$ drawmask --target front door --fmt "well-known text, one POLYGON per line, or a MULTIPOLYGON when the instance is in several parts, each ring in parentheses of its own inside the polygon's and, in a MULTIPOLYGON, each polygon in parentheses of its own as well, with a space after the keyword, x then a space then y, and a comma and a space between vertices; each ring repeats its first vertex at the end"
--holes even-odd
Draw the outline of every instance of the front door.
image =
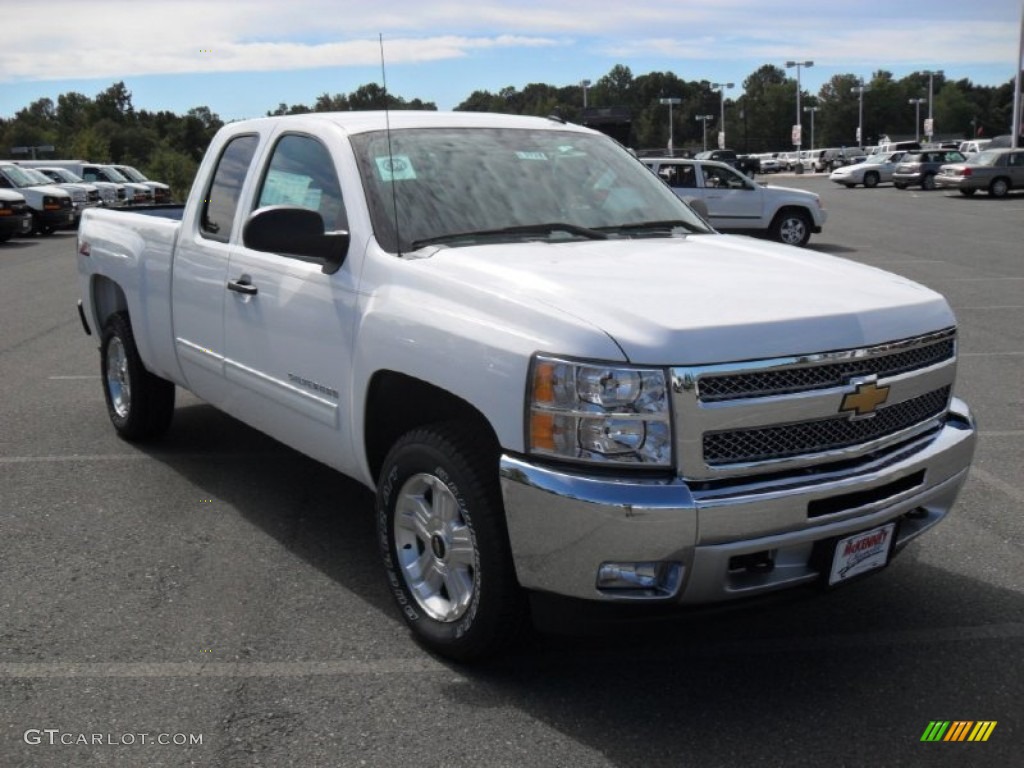
POLYGON ((704 189, 703 198, 706 203, 711 224, 720 230, 761 228, 762 191, 760 187, 753 185, 744 177, 728 166, 703 164, 701 168, 704 189))
MULTIPOLYGON (((350 423, 350 374, 357 296, 349 259, 336 274, 323 274, 320 264, 288 254, 257 252, 239 242, 230 255, 224 316, 225 340, 225 376, 233 393, 230 411, 244 415, 246 421, 300 450, 342 470, 352 470, 343 463, 352 453, 341 430, 350 423)), ((337 173, 329 150, 317 139, 304 134, 285 133, 276 141, 255 197, 255 208, 271 205, 296 205, 320 212, 327 231, 348 229, 337 173)))

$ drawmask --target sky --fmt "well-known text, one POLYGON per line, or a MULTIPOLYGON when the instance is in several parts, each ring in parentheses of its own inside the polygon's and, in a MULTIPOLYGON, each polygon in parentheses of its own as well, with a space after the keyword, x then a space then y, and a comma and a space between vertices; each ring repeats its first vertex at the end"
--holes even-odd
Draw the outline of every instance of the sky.
POLYGON ((736 84, 727 97, 742 95, 742 81, 766 63, 783 67, 788 60, 815 62, 800 71, 802 89, 814 93, 834 75, 852 73, 869 79, 877 70, 888 70, 898 79, 920 70, 943 70, 947 78, 996 87, 1014 79, 1024 0, 988 0, 978 4, 957 0, 697 0, 377 0, 49 0, 26 16, 22 0, 0 0, 5 22, 0 57, 0 118, 8 118, 35 100, 74 91, 93 97, 119 80, 126 84, 136 109, 182 113, 203 105, 226 121, 262 115, 282 103, 312 105, 320 94, 347 94, 368 83, 381 84, 381 38, 388 90, 395 96, 435 103, 441 109, 452 109, 476 90, 522 89, 531 82, 562 86, 597 80, 621 63, 637 76, 653 72, 672 72, 683 80, 736 84))

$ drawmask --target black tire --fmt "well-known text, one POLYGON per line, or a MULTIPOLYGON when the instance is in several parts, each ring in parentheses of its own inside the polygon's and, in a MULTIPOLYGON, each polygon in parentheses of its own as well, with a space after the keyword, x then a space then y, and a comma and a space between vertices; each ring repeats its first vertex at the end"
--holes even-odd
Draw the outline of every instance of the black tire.
POLYGON ((991 197, 998 198, 1004 198, 1009 193, 1010 185, 1007 179, 1000 177, 992 181, 989 186, 988 192, 991 197))
POLYGON ((902 182, 894 182, 894 186, 895 188, 900 190, 904 190, 907 188, 907 184, 906 184, 902 182))
POLYGON ((933 190, 936 188, 935 173, 926 173, 921 182, 921 188, 924 190, 933 190))
POLYGON ((138 352, 127 313, 116 313, 111 316, 104 327, 101 340, 101 378, 109 417, 119 436, 127 440, 140 442, 155 439, 166 431, 173 417, 175 394, 175 384, 146 371, 138 352))
POLYGON ((772 239, 790 245, 802 247, 808 242, 811 234, 811 220, 807 213, 794 209, 786 209, 778 213, 772 222, 769 232, 772 239))
POLYGON ((974 195, 976 191, 976 189, 971 188, 959 189, 961 195, 965 196, 970 197, 974 195))
POLYGON ((393 596, 416 640, 436 654, 465 663, 497 654, 520 636, 528 621, 527 600, 517 581, 509 545, 498 478, 497 449, 478 431, 455 423, 444 423, 413 430, 399 439, 386 457, 380 475, 376 503, 379 547, 393 596))
POLYGON ((0 231, 0 243, 3 243, 9 240, 13 236, 13 232, 7 231, 0 231))
POLYGON ((845 185, 848 189, 852 189, 855 188, 856 184, 852 183, 846 183, 845 185))
POLYGON ((879 183, 880 179, 879 174, 874 172, 870 172, 865 174, 863 185, 867 188, 872 188, 876 187, 879 183))

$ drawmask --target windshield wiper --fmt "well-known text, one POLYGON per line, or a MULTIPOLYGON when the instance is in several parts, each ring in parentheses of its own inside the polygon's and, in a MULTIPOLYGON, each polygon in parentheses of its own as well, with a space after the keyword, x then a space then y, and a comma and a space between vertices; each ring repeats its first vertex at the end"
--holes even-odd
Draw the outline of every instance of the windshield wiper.
POLYGON ((463 240, 474 240, 480 238, 502 237, 524 235, 550 235, 560 231, 588 239, 597 240, 608 239, 608 235, 601 231, 568 223, 552 222, 464 232, 447 234, 416 240, 411 243, 411 248, 415 250, 426 245, 463 240))
POLYGON ((650 221, 622 224, 614 226, 598 228, 602 232, 642 232, 646 231, 657 232, 669 231, 675 229, 681 228, 693 233, 697 233, 703 231, 691 223, 680 220, 661 220, 659 221, 650 221))

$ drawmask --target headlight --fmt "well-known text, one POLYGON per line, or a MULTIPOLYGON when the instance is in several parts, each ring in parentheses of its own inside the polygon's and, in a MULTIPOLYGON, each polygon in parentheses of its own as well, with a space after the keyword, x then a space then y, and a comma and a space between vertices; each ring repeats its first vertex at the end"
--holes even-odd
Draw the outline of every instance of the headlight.
POLYGON ((567 361, 538 355, 533 362, 530 378, 527 434, 528 450, 534 454, 593 463, 625 463, 656 467, 671 467, 672 461, 669 399, 664 370, 567 361))

